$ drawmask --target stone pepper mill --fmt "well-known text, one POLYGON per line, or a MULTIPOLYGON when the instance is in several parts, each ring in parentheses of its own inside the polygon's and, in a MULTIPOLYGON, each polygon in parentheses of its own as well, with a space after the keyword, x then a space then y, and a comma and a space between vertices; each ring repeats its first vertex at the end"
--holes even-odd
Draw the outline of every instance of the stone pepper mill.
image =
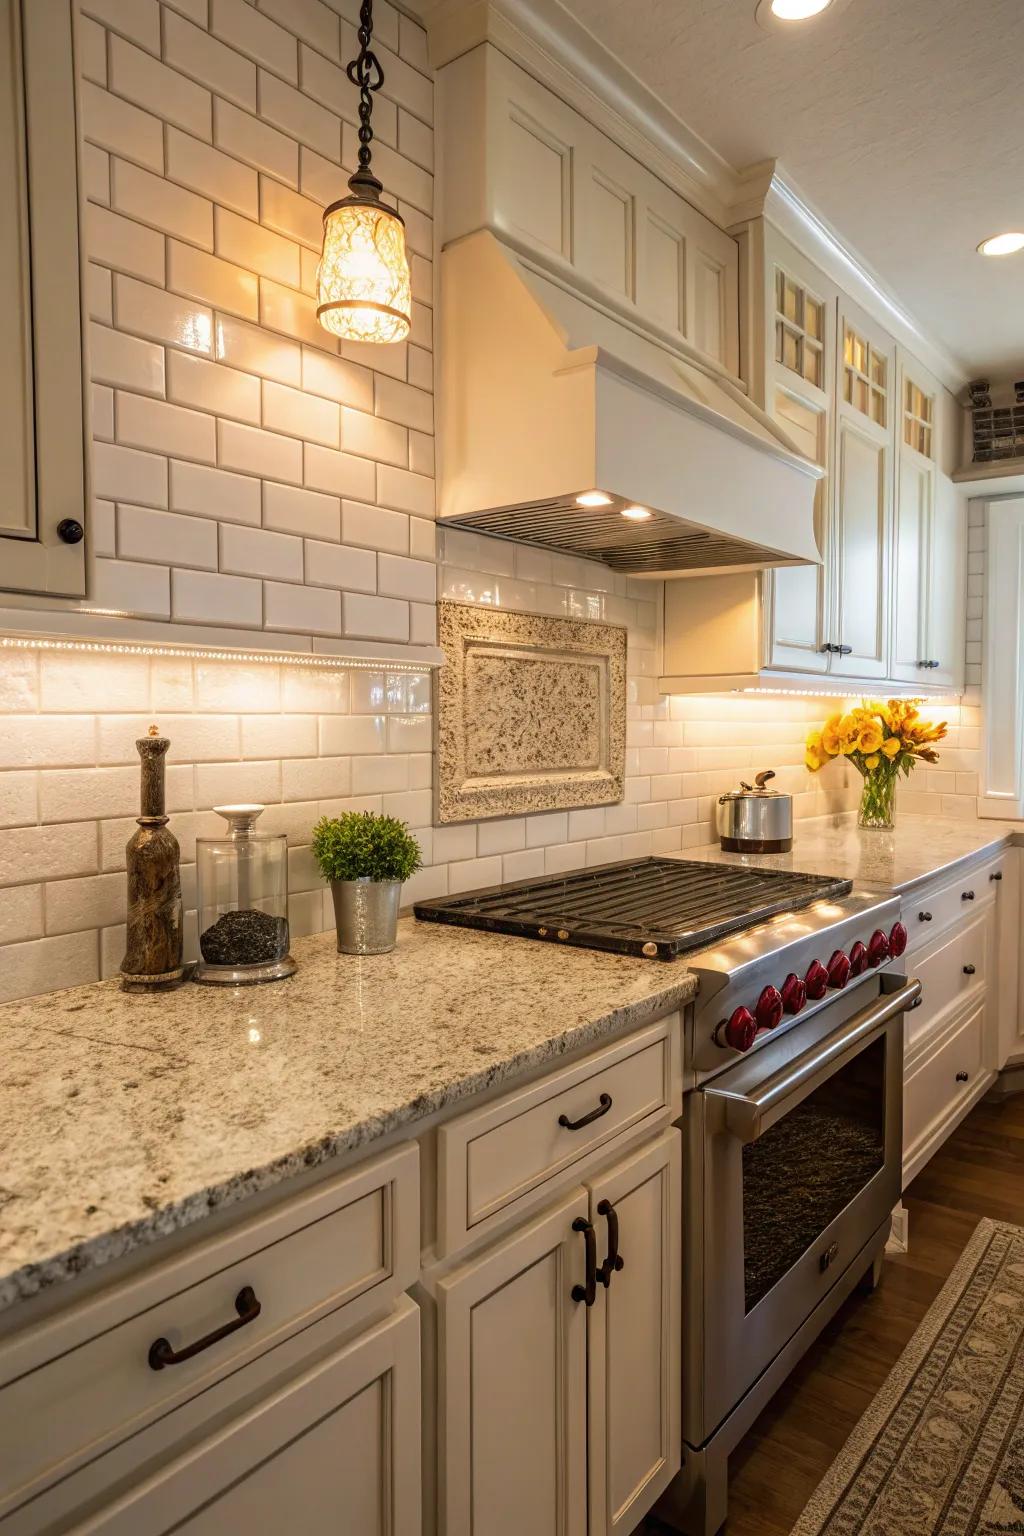
POLYGON ((182 981, 183 920, 178 841, 168 829, 165 808, 165 757, 171 742, 159 736, 157 725, 152 725, 147 737, 135 741, 141 760, 141 815, 137 818, 139 830, 129 840, 126 851, 128 889, 127 948, 121 967, 121 986, 128 991, 162 990, 177 986, 182 981))

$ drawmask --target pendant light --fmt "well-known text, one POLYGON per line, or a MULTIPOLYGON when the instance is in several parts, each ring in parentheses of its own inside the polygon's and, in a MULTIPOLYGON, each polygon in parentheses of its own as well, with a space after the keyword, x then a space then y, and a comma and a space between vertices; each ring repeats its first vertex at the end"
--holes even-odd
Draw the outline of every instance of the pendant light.
POLYGON ((317 317, 322 327, 340 338, 361 342, 388 343, 404 341, 410 330, 411 294, 404 222, 398 213, 381 201, 382 183, 370 170, 373 94, 383 85, 383 70, 371 47, 373 26, 372 0, 362 0, 358 32, 360 54, 347 65, 347 77, 360 89, 358 167, 349 180, 350 195, 326 207, 323 217, 324 231, 322 254, 317 273, 317 317))

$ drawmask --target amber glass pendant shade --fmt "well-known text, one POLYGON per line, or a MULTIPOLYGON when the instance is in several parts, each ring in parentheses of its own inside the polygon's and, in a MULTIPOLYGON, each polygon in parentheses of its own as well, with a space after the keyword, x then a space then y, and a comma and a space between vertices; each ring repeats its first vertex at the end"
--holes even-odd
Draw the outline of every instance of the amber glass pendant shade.
POLYGON ((330 206, 324 213, 324 241, 317 277, 317 317, 324 329, 345 340, 374 343, 402 342, 409 334, 411 313, 410 273, 406 254, 404 222, 396 212, 374 198, 352 196, 330 206))

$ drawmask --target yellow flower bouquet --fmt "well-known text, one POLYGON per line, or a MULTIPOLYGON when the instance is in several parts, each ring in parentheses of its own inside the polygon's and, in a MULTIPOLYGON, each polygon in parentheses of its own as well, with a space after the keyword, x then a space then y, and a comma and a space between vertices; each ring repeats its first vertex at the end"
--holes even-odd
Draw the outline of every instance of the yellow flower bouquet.
POLYGON ((921 718, 919 711, 920 699, 891 699, 886 702, 868 701, 847 713, 838 712, 829 717, 820 730, 812 731, 806 740, 805 763, 810 772, 817 772, 833 759, 842 757, 850 761, 865 779, 858 818, 860 827, 893 827, 895 789, 900 772, 908 777, 919 759, 933 764, 939 760, 933 744, 946 736, 947 722, 933 724, 921 718))

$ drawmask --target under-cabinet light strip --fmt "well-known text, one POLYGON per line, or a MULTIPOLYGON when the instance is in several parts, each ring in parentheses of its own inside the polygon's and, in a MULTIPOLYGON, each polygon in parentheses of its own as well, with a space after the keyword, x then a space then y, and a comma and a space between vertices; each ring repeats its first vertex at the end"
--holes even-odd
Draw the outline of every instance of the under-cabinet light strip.
POLYGON ((435 667, 438 662, 405 658, 336 656, 305 652, 279 652, 178 645, 136 641, 96 641, 27 635, 0 635, 0 650, 22 650, 88 653, 104 655, 134 655, 154 657, 249 663, 335 670, 398 671, 412 673, 423 673, 435 667))
POLYGON ((874 691, 866 689, 852 693, 848 690, 824 689, 798 689, 759 687, 753 686, 728 690, 735 694, 764 695, 774 697, 805 697, 847 699, 877 698, 882 697, 916 698, 927 704, 958 701, 963 696, 953 691, 923 694, 910 689, 895 692, 895 685, 889 683, 874 691))

